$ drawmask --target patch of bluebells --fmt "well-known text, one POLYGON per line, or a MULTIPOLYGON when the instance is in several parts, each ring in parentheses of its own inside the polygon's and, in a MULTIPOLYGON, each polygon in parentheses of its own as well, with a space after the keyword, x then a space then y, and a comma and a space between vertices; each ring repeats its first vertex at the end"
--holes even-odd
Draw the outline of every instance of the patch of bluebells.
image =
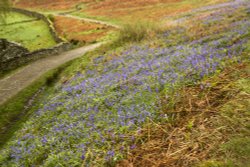
POLYGON ((53 166, 57 166, 59 163, 64 166, 81 166, 83 162, 89 165, 102 166, 105 161, 119 160, 123 154, 130 150, 135 149, 136 138, 128 134, 139 130, 148 119, 158 119, 160 109, 157 103, 159 97, 159 93, 164 91, 166 93, 180 83, 194 83, 206 76, 211 74, 222 68, 225 61, 241 61, 240 55, 243 51, 249 39, 243 36, 249 33, 250 20, 239 20, 237 25, 235 22, 231 30, 220 34, 220 38, 214 38, 211 36, 195 41, 182 43, 178 45, 167 48, 160 47, 152 48, 147 45, 132 46, 124 50, 119 57, 113 59, 107 62, 105 60, 105 55, 101 55, 93 61, 93 63, 85 73, 77 73, 73 79, 57 88, 56 93, 50 96, 44 103, 25 124, 23 128, 17 132, 14 138, 1 151, 0 162, 1 166, 25 166, 30 165, 53 166), (231 42, 236 36, 239 40, 231 42))
POLYGON ((248 1, 250 0, 230 0, 229 2, 221 3, 215 5, 211 5, 203 7, 197 9, 192 11, 194 13, 198 12, 202 12, 211 10, 230 8, 238 9, 236 8, 241 7, 250 3, 248 1))
MULTIPOLYGON (((188 20, 192 19, 193 16, 198 15, 205 12, 213 12, 207 18, 203 18, 203 22, 204 24, 208 24, 220 21, 225 17, 221 15, 227 15, 242 7, 243 5, 246 9, 248 7, 249 9, 250 5, 249 0, 231 0, 228 2, 220 3, 218 4, 205 6, 197 9, 195 9, 188 13, 184 13, 187 15, 174 20, 175 23, 182 23, 188 20)), ((169 18, 169 16, 165 18, 169 18)))

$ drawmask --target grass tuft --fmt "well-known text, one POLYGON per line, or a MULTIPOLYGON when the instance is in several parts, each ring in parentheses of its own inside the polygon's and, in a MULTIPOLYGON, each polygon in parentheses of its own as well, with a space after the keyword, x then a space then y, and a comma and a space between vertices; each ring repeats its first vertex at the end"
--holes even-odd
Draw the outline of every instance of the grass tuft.
POLYGON ((122 29, 120 29, 118 36, 117 42, 121 44, 135 42, 140 42, 145 39, 150 39, 161 32, 163 32, 163 30, 160 25, 153 22, 145 21, 140 21, 136 22, 130 23, 124 25, 122 29))

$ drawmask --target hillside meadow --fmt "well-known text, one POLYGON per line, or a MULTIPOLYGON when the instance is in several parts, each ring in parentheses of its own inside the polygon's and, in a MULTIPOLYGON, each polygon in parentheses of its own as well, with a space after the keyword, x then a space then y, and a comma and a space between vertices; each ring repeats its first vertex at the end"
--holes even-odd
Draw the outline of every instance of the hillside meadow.
MULTIPOLYGON (((136 1, 120 0, 118 4, 114 0, 94 1, 84 0, 66 1, 60 0, 51 2, 45 1, 19 1, 15 5, 29 9, 52 13, 65 11, 68 15, 98 19, 120 25, 111 41, 94 51, 90 52, 61 69, 47 81, 44 90, 30 107, 27 118, 15 131, 10 137, 6 138, 0 152, 0 166, 43 166, 47 167, 58 166, 82 166, 149 167, 153 166, 160 167, 164 166, 177 167, 247 167, 250 163, 249 98, 249 74, 250 28, 250 2, 246 0, 225 1, 221 0, 179 0, 140 0, 136 1)), ((57 27, 66 38, 85 40, 81 35, 90 35, 88 39, 95 38, 98 33, 106 33, 108 28, 98 28, 94 25, 88 25, 84 23, 82 28, 70 26, 71 19, 68 24, 59 24, 66 27, 57 27), (85 25, 91 28, 86 30, 85 25)), ((55 18, 55 23, 65 22, 66 18, 61 17, 55 18)))

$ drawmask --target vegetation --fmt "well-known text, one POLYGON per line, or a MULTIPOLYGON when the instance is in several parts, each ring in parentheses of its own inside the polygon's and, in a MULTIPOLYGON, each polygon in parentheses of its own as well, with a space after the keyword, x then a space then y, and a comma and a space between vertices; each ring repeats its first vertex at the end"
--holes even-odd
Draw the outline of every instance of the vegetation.
POLYGON ((4 23, 5 21, 5 17, 7 13, 9 10, 10 5, 8 0, 1 0, 0 3, 0 23, 4 23))
MULTIPOLYGON (((192 86, 185 86, 175 91, 172 100, 174 104, 169 103, 165 105, 165 117, 163 121, 151 122, 143 127, 140 134, 137 134, 137 148, 131 151, 128 158, 129 161, 122 161, 121 164, 128 166, 131 162, 135 166, 180 166, 215 167, 244 167, 249 166, 250 162, 249 137, 249 121, 247 121, 249 117, 249 76, 249 61, 245 60, 239 64, 233 64, 225 69, 220 73, 203 80, 196 85, 192 86)), ((163 102, 167 100, 163 95, 162 97, 163 102)))
POLYGON ((0 26, 0 38, 5 38, 11 41, 14 41, 19 43, 30 50, 31 51, 37 50, 43 48, 53 47, 56 43, 53 38, 46 23, 42 21, 35 18, 28 17, 28 16, 13 12, 11 12, 6 15, 5 20, 5 24, 1 25, 0 26))
MULTIPOLYGON (((62 79, 47 93, 41 97, 37 104, 29 113, 29 117, 18 131, 19 122, 13 128, 10 134, 4 136, 5 144, 0 152, 0 165, 5 166, 105 166, 183 166, 216 167, 237 166, 242 167, 249 166, 250 153, 249 144, 249 95, 250 91, 249 66, 250 37, 249 2, 242 0, 238 0, 202 8, 170 22, 166 30, 159 26, 146 22, 126 25, 120 30, 118 38, 115 42, 74 62, 64 70, 62 79), (116 50, 105 52, 113 46, 116 50)), ((22 101, 13 104, 9 102, 1 108, 3 117, 0 122, 4 127, 17 116, 26 104, 25 99, 34 93, 32 86, 26 95, 22 92, 18 98, 22 101), (12 113, 15 109, 19 110, 12 113)), ((55 73, 34 87, 36 89, 42 85, 54 83, 54 78, 58 78, 59 71, 55 73)), ((193 3, 198 1, 184 1, 182 3, 193 3)))
POLYGON ((158 34, 159 34, 163 32, 163 30, 160 25, 152 22, 140 21, 134 21, 136 22, 131 22, 133 23, 123 25, 119 32, 117 41, 116 41, 118 45, 121 44, 119 45, 125 44, 130 42, 131 43, 140 42, 143 40, 147 39, 151 39, 155 37, 157 33, 158 34))
POLYGON ((73 62, 69 62, 55 69, 50 71, 45 74, 38 80, 33 83, 28 87, 23 90, 14 97, 0 106, 0 126, 2 127, 0 131, 1 136, 0 143, 0 149, 6 142, 11 136, 12 138, 13 133, 22 127, 22 123, 29 119, 29 117, 32 113, 36 106, 31 106, 34 105, 36 101, 44 92, 48 93, 51 87, 53 87, 55 82, 57 81, 59 76, 63 70, 65 68, 71 64, 73 62))
POLYGON ((54 20, 54 24, 55 28, 59 35, 64 37, 65 38, 69 41, 74 42, 81 44, 87 44, 92 43, 99 42, 106 38, 110 34, 115 32, 112 31, 116 30, 112 27, 110 27, 105 25, 83 21, 79 19, 69 17, 65 16, 55 16, 53 20, 54 20))
POLYGON ((147 19, 156 20, 166 19, 167 17, 177 13, 181 13, 197 8, 204 6, 209 5, 225 2, 227 0, 183 0, 179 1, 173 0, 164 0, 160 1, 144 0, 138 0, 134 1, 128 0, 123 0, 119 2, 121 3, 116 3, 112 0, 96 0, 98 1, 86 0, 82 1, 82 0, 71 1, 66 3, 62 3, 52 2, 48 0, 39 1, 33 0, 28 1, 23 0, 19 0, 17 3, 18 6, 23 7, 37 9, 44 9, 53 11, 57 10, 58 11, 64 10, 73 11, 73 15, 76 15, 84 17, 93 18, 97 20, 101 20, 115 23, 119 24, 133 22, 136 20, 143 20, 147 19), (75 11, 77 1, 81 5, 80 1, 84 3, 84 7, 80 10, 75 11))
POLYGON ((86 12, 80 11, 76 11, 69 14, 75 16, 76 16, 84 18, 95 19, 93 20, 98 20, 110 23, 116 25, 122 25, 122 21, 117 19, 113 18, 112 19, 108 17, 100 16, 86 14, 86 12))

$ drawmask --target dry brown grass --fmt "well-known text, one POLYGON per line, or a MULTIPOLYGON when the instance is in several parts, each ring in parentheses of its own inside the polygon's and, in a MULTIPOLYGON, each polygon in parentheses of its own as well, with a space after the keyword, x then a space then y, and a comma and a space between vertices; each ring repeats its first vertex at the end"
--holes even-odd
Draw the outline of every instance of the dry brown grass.
MULTIPOLYGON (((172 106, 165 105, 163 108, 163 112, 168 114, 168 119, 166 119, 166 123, 159 124, 152 121, 144 128, 142 133, 136 137, 140 138, 137 148, 128 154, 128 159, 121 162, 116 167, 142 167, 188 167, 193 166, 211 158, 216 157, 220 160, 220 145, 228 141, 231 135, 239 130, 240 126, 236 124, 234 126, 220 114, 220 110, 223 105, 231 100, 236 98, 240 91, 235 84, 238 79, 250 78, 249 67, 247 64, 242 64, 229 68, 217 76, 209 79, 202 85, 208 85, 204 88, 202 90, 200 86, 181 88, 181 93, 172 100, 176 102, 172 106)), ((170 100, 163 96, 162 99, 161 104, 165 104, 170 100)), ((250 99, 250 95, 246 94, 240 98, 250 99)))
POLYGON ((52 1, 48 0, 38 1, 32 0, 28 1, 24 0, 20 0, 16 5, 19 7, 28 8, 36 8, 48 10, 70 10, 75 9, 77 4, 83 4, 85 7, 81 12, 90 16, 99 17, 103 17, 108 19, 117 20, 123 23, 128 23, 132 21, 149 19, 154 20, 158 20, 163 19, 168 16, 178 15, 178 14, 206 5, 214 4, 227 1, 225 0, 188 0, 190 1, 182 0, 122 0, 104 0, 100 1, 86 0, 71 0, 73 1, 59 0, 52 1))
POLYGON ((15 2, 14 4, 19 7, 26 8, 34 8, 38 9, 53 10, 67 10, 75 7, 77 4, 81 3, 85 3, 94 2, 91 0, 53 0, 55 1, 47 0, 27 0, 20 0, 16 1, 12 0, 15 2))
POLYGON ((79 20, 62 16, 56 16, 54 19, 54 25, 56 30, 59 34, 59 35, 64 37, 69 41, 73 41, 71 40, 78 41, 84 43, 91 43, 99 40, 107 35, 107 33, 114 29, 111 27, 106 26, 104 25, 86 22, 79 20))
POLYGON ((160 20, 165 18, 168 16, 174 16, 186 12, 203 5, 212 4, 224 1, 225 0, 203 0, 205 1, 193 0, 188 1, 180 0, 138 0, 134 1, 128 0, 119 0, 119 3, 113 1, 116 0, 107 0, 97 3, 93 3, 89 4, 87 8, 81 11, 87 14, 93 16, 102 16, 113 19, 128 23, 128 22, 135 21, 135 19, 139 20, 143 20, 147 19, 152 20, 160 20))

